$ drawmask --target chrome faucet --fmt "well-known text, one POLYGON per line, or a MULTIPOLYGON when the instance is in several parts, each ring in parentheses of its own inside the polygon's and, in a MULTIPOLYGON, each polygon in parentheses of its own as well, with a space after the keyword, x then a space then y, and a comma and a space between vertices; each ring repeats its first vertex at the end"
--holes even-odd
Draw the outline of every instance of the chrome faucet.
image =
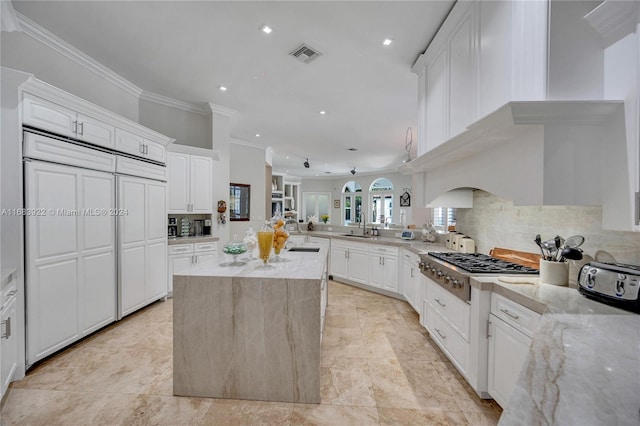
POLYGON ((358 224, 358 228, 360 228, 360 224, 362 224, 363 232, 362 230, 362 235, 367 235, 366 224, 366 216, 364 212, 361 212, 360 215, 361 222, 358 224))

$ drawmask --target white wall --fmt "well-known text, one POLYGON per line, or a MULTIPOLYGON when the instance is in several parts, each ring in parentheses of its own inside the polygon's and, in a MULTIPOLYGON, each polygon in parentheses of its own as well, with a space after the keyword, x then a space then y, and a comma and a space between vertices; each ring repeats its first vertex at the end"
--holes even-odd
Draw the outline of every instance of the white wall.
POLYGON ((212 149, 212 141, 211 134, 212 130, 211 121, 211 115, 204 115, 174 108, 168 106, 145 100, 140 100, 139 105, 139 123, 156 131, 165 135, 176 139, 175 144, 185 145, 208 149, 212 149))
POLYGON ((9 33, 3 32, 1 38, 0 62, 2 66, 34 74, 36 78, 134 121, 138 122, 138 97, 125 91, 84 67, 23 33, 9 33))
POLYGON ((214 213, 212 220, 212 234, 219 237, 222 242, 230 240, 230 223, 228 220, 228 210, 226 224, 218 223, 216 209, 218 200, 223 200, 229 203, 230 163, 231 165, 230 150, 230 123, 231 117, 214 111, 212 114, 212 123, 213 149, 216 150, 219 156, 219 161, 214 161, 213 170, 213 191, 214 213))
POLYGON ((239 240, 243 238, 250 225, 253 227, 254 231, 258 231, 264 222, 265 218, 266 193, 265 188, 266 183, 265 166, 265 150, 232 143, 230 146, 230 158, 232 166, 230 172, 230 182, 251 185, 250 194, 250 222, 230 222, 230 236, 237 234, 239 240))
MULTIPOLYGON (((387 178, 393 183, 394 187, 393 210, 393 222, 399 225, 400 221, 400 215, 399 196, 404 192, 404 188, 412 188, 412 177, 395 172, 389 173, 384 172, 379 174, 356 175, 355 177, 342 177, 334 179, 302 179, 301 186, 301 196, 304 201, 304 192, 331 192, 331 209, 329 223, 333 225, 342 225, 341 218, 342 217, 341 210, 333 208, 333 200, 339 200, 342 208, 342 189, 347 182, 354 180, 360 184, 363 190, 365 209, 369 212, 369 188, 372 182, 379 178, 387 178)), ((411 208, 402 208, 405 215, 405 224, 413 224, 412 208, 416 205, 413 201, 414 197, 412 194, 412 203, 411 208)), ((421 223, 415 225, 421 225, 421 223)))

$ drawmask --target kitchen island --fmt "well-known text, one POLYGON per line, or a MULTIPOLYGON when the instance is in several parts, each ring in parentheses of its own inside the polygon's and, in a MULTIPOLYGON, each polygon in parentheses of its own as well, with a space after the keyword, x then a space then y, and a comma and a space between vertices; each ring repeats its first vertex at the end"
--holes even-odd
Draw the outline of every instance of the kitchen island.
POLYGON ((174 300, 173 395, 307 403, 320 403, 320 349, 324 314, 327 298, 327 249, 321 247, 318 252, 282 252, 280 261, 263 266, 262 260, 256 259, 233 262, 231 257, 221 253, 213 264, 191 270, 188 275, 174 275, 174 300))

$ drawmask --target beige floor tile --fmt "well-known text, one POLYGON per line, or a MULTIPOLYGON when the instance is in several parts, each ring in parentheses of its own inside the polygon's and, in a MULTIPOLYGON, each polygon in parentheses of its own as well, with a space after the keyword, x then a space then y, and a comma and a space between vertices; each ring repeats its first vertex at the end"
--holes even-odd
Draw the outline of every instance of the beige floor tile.
POLYGON ((378 414, 381 425, 396 426, 400 425, 405 426, 422 426, 426 425, 433 426, 466 425, 468 423, 462 412, 450 412, 434 409, 421 410, 390 408, 386 408, 378 407, 378 414))
POLYGON ((63 392, 51 390, 27 389, 22 389, 11 386, 3 399, 2 406, 0 409, 0 425, 4 426, 17 424, 30 415, 34 413, 39 412, 45 407, 50 400, 55 398, 63 392))
POLYGON ((287 425, 292 414, 294 405, 286 403, 255 401, 229 400, 215 399, 202 421, 202 425, 231 426, 256 425, 287 425))
POLYGON ((372 384, 368 372, 368 366, 366 360, 344 360, 341 362, 336 362, 332 367, 321 367, 321 403, 331 405, 356 406, 364 406, 375 407, 376 403, 373 393, 372 384))
POLYGON ((404 370, 396 359, 383 359, 381 360, 369 360, 369 374, 371 378, 375 400, 377 407, 400 408, 417 409, 421 408, 415 391, 408 379, 404 370))
POLYGON ((327 405, 316 405, 294 404, 293 412, 290 421, 290 425, 304 425, 351 426, 349 425, 358 426, 379 425, 378 416, 376 408, 370 407, 359 407, 347 406, 347 407, 327 405))
POLYGON ((141 425, 195 425, 204 424, 204 418, 213 404, 213 400, 206 398, 193 398, 166 396, 138 395, 124 407, 119 407, 112 403, 107 405, 101 414, 95 418, 93 424, 141 425))

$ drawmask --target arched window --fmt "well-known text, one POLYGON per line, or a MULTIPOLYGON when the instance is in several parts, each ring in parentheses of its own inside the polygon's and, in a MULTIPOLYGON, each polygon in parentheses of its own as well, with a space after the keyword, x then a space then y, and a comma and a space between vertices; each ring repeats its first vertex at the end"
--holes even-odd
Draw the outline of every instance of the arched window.
POLYGON ((372 223, 383 225, 393 223, 393 184, 388 178, 378 178, 372 182, 369 190, 370 198, 370 204, 371 208, 369 218, 372 223))
POLYGON ((352 223, 360 223, 360 214, 363 208, 362 189, 361 185, 356 181, 349 181, 344 186, 342 192, 342 203, 343 207, 342 212, 343 224, 348 225, 352 223))

